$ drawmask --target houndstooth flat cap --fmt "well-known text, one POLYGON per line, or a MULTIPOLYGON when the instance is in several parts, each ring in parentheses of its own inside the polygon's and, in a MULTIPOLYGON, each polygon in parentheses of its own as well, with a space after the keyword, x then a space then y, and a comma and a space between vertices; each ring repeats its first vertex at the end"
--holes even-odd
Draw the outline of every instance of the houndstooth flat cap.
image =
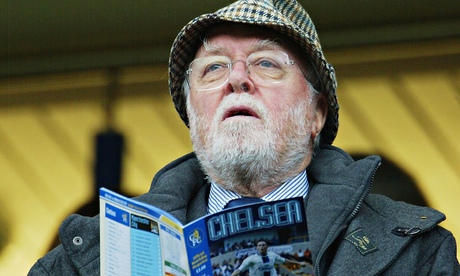
POLYGON ((327 96, 328 105, 328 113, 325 126, 321 133, 321 144, 331 144, 337 135, 338 127, 338 111, 339 107, 336 93, 337 83, 333 67, 325 59, 314 24, 308 14, 300 4, 294 0, 241 0, 210 14, 204 14, 192 20, 180 31, 172 45, 169 62, 169 85, 170 93, 176 109, 184 123, 188 126, 188 119, 186 111, 186 99, 182 87, 188 65, 192 61, 201 42, 202 35, 214 25, 224 22, 230 22, 248 24, 266 27, 274 30, 288 37, 302 48, 310 58, 321 82, 321 92, 327 96))

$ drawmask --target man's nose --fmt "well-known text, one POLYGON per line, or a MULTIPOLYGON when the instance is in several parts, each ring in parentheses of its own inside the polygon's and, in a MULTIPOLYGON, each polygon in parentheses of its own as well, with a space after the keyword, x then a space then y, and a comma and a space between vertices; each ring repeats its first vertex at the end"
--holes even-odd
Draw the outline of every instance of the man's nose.
POLYGON ((254 86, 249 74, 245 60, 236 60, 232 62, 232 65, 229 78, 229 88, 230 92, 253 92, 254 86))

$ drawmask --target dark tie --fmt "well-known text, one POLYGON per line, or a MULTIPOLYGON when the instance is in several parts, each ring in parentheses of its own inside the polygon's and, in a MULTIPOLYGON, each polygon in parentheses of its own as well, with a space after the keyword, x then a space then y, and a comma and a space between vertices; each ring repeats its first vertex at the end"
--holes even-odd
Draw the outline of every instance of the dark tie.
POLYGON ((228 203, 227 204, 224 209, 234 207, 241 206, 253 203, 258 203, 263 202, 265 201, 259 198, 249 197, 243 197, 241 198, 240 198, 232 200, 228 203))

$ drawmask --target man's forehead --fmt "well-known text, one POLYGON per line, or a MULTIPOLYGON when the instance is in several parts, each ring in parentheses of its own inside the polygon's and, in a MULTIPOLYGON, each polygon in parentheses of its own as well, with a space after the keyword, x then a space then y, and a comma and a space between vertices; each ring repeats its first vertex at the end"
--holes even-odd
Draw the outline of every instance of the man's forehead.
MULTIPOLYGON (((261 38, 254 38, 249 44, 247 40, 246 43, 247 43, 246 48, 247 51, 252 52, 264 50, 284 50, 282 43, 279 43, 278 41, 266 38, 265 39, 261 38)), ((206 39, 203 43, 203 50, 208 53, 215 54, 227 54, 227 52, 232 51, 228 38, 226 40, 222 40, 212 39, 208 40, 206 39)), ((241 42, 237 39, 234 39, 236 43, 241 42)))

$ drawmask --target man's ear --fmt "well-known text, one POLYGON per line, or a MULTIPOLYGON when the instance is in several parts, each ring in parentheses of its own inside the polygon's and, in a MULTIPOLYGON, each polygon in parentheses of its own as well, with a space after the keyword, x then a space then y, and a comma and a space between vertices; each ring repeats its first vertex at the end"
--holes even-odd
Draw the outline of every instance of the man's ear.
POLYGON ((327 116, 328 110, 328 106, 327 101, 324 95, 322 94, 318 94, 313 101, 312 106, 315 110, 314 111, 314 115, 312 124, 311 129, 311 138, 314 139, 317 137, 323 128, 325 124, 327 116))

